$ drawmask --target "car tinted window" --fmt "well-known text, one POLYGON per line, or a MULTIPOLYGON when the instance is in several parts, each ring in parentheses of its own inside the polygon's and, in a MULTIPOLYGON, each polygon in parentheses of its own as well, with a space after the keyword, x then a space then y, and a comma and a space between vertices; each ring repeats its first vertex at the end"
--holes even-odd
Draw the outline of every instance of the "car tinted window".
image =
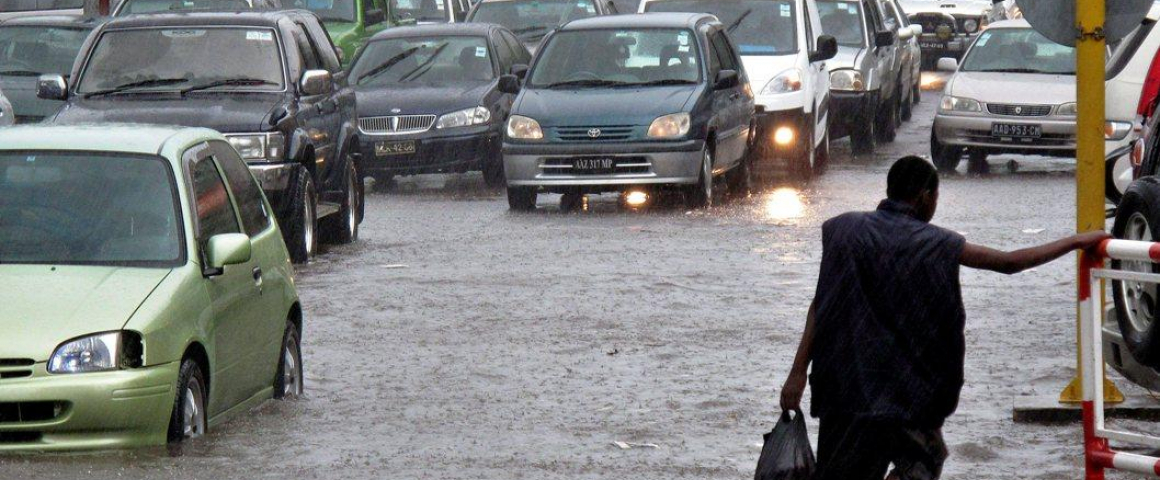
POLYGON ((598 14, 595 0, 506 0, 504 1, 484 2, 478 5, 469 21, 480 23, 491 23, 501 25, 509 29, 525 42, 538 41, 558 25, 577 19, 595 16, 598 14))
POLYGON ((138 264, 144 266, 172 266, 184 257, 173 175, 166 160, 156 157, 109 153, 65 152, 0 152, 0 263, 71 264, 138 264))
POLYGON ((250 3, 246 0, 184 0, 180 2, 175 2, 171 0, 124 0, 124 4, 117 11, 118 16, 134 14, 205 11, 242 11, 251 9, 250 3))
POLYGON ((510 49, 515 52, 514 63, 519 63, 526 64, 530 63, 531 56, 527 49, 519 40, 515 35, 505 30, 501 30, 500 33, 501 38, 505 41, 510 49))
POLYGON ((279 90, 283 88, 284 76, 277 36, 271 28, 190 28, 153 28, 108 31, 102 34, 89 58, 78 88, 79 92, 86 93, 137 83, 141 89, 173 90, 231 79, 248 79, 254 81, 246 85, 224 86, 220 88, 241 88, 249 90, 279 90))
POLYGON ((69 75, 75 59, 90 31, 86 29, 21 26, 0 27, 0 76, 34 77, 39 74, 50 73, 69 75))
POLYGON ((321 20, 329 22, 343 22, 352 23, 357 21, 355 0, 282 0, 282 6, 287 9, 305 9, 314 12, 321 20))
POLYGON ((245 232, 248 236, 254 236, 260 233, 270 226, 271 222, 263 198, 262 190, 254 179, 247 166, 234 149, 229 144, 222 142, 211 142, 212 153, 225 175, 226 179, 238 205, 238 210, 241 215, 245 232))
POLYGON ((720 62, 720 68, 728 70, 739 70, 739 68, 732 51, 723 33, 718 31, 711 34, 709 38, 711 45, 715 52, 720 62))
POLYGON ((665 83, 699 83, 701 78, 700 58, 695 35, 691 31, 675 29, 649 29, 629 30, 602 29, 562 31, 552 36, 540 54, 530 75, 531 85, 539 88, 630 85, 665 83))
POLYGON ((193 161, 189 166, 189 173, 193 190, 194 210, 197 222, 199 245, 204 248, 206 241, 215 235, 241 232, 237 222, 237 218, 225 185, 211 157, 207 156, 193 161))
POLYGON ((446 37, 411 37, 384 39, 369 43, 351 68, 351 81, 356 85, 392 85, 400 83, 430 84, 490 81, 495 78, 495 69, 492 63, 490 50, 485 37, 469 36, 450 36, 446 37))
POLYGON ((888 30, 896 30, 901 27, 902 24, 893 8, 891 2, 885 1, 879 4, 882 13, 885 26, 888 30))
POLYGON ((491 43, 495 45, 494 51, 499 62, 499 67, 501 72, 505 73, 509 72, 511 67, 515 61, 514 58, 515 53, 511 49, 509 45, 502 39, 498 33, 493 33, 491 37, 491 43))
POLYGON ((823 33, 834 36, 840 45, 853 46, 864 46, 865 32, 865 23, 860 3, 837 0, 823 1, 817 2, 823 33))
POLYGON ((447 22, 449 18, 449 13, 446 8, 445 0, 388 0, 390 6, 390 10, 400 19, 413 19, 419 22, 447 22))
POLYGON ((797 41, 797 15, 795 2, 791 0, 736 0, 715 2, 702 0, 661 0, 648 3, 645 8, 649 12, 682 12, 705 13, 715 15, 724 24, 729 35, 736 43, 742 55, 773 55, 794 53, 798 50, 797 41))
POLYGON ((304 70, 314 70, 323 69, 323 66, 314 47, 309 40, 305 32, 299 29, 294 29, 293 34, 295 41, 300 53, 302 62, 302 66, 304 70))
POLYGON ((1073 75, 1075 71, 1075 49, 1052 42, 1031 28, 992 28, 982 32, 967 53, 959 71, 969 71, 1015 73, 1040 73, 1073 75))
POLYGON ((341 63, 337 55, 337 50, 332 41, 327 31, 314 16, 304 16, 303 20, 299 24, 305 31, 310 44, 313 46, 320 62, 325 68, 333 73, 341 70, 341 63))

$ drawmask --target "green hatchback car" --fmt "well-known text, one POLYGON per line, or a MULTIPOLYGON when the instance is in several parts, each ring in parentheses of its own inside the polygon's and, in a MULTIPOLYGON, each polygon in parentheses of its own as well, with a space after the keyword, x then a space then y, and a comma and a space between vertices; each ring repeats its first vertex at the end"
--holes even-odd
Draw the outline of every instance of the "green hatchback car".
POLYGON ((373 35, 387 28, 398 25, 415 24, 415 19, 400 19, 390 8, 390 4, 384 0, 282 0, 283 8, 307 9, 315 13, 323 23, 334 44, 341 52, 343 66, 349 65, 359 48, 373 35))
POLYGON ((20 126, 0 130, 0 318, 0 451, 127 447, 173 443, 204 434, 208 428, 267 399, 299 397, 303 390, 300 338, 303 324, 289 256, 269 205, 245 163, 222 135, 212 130, 170 127, 101 125, 76 127, 20 126))

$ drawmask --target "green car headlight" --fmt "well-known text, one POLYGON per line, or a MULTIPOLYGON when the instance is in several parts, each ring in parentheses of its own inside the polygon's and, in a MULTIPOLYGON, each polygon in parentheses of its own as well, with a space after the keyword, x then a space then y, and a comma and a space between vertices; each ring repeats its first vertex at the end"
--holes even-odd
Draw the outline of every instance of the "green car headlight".
POLYGON ((132 331, 118 331, 94 334, 70 340, 58 346, 49 360, 47 367, 48 373, 59 374, 84 373, 106 371, 122 368, 131 368, 140 367, 143 363, 143 345, 141 335, 132 331))

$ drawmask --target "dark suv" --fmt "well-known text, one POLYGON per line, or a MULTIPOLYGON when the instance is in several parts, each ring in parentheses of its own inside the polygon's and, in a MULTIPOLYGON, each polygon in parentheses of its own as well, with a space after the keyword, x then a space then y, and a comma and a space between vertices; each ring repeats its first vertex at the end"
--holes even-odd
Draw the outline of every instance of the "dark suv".
POLYGON ((248 163, 276 210, 291 255, 295 262, 305 262, 315 252, 318 240, 317 230, 332 243, 354 242, 362 216, 363 194, 357 168, 359 139, 355 122, 355 96, 346 83, 335 49, 315 15, 305 11, 271 12, 180 14, 124 17, 102 25, 86 42, 72 71, 70 85, 59 75, 42 75, 37 88, 39 97, 67 101, 60 111, 47 121, 60 124, 83 124, 103 122, 129 122, 209 127, 222 132, 248 163))

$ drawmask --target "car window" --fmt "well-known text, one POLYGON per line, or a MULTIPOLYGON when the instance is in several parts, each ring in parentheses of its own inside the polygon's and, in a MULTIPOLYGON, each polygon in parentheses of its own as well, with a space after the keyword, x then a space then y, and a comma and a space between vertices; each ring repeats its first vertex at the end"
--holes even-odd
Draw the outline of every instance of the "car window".
POLYGON ((822 33, 835 37, 839 45, 852 46, 865 46, 865 25, 861 3, 838 0, 824 0, 817 2, 822 28, 822 33))
POLYGON ((887 30, 893 31, 898 29, 901 27, 901 23, 898 18, 892 6, 887 0, 879 4, 881 10, 883 14, 884 23, 887 30))
POLYGON ((514 63, 528 64, 531 60, 531 56, 527 49, 519 40, 515 35, 505 30, 501 30, 500 33, 501 38, 505 41, 510 49, 515 52, 514 63))
POLYGON ((4 0, 0 2, 0 13, 17 12, 39 10, 50 10, 79 9, 83 7, 84 0, 4 0))
POLYGON ((809 9, 806 8, 802 10, 803 22, 805 28, 806 46, 807 52, 812 52, 816 50, 816 36, 813 32, 812 19, 809 9))
POLYGON ((539 54, 529 78, 533 87, 539 88, 657 84, 699 83, 701 79, 701 66, 696 37, 692 31, 681 29, 642 28, 638 29, 604 29, 560 31, 552 36, 539 54))
POLYGON ((252 9, 248 0, 184 0, 177 2, 170 0, 125 0, 117 11, 117 16, 123 16, 133 14, 164 13, 172 12, 221 11, 243 11, 252 9))
POLYGON ((231 233, 242 233, 237 222, 237 218, 225 185, 211 157, 206 156, 193 159, 188 166, 193 195, 193 209, 196 220, 199 245, 204 248, 208 239, 216 235, 231 233))
POLYGON ((446 8, 445 0, 388 0, 391 10, 397 18, 404 19, 413 19, 418 22, 447 22, 449 18, 449 13, 446 8))
POLYGON ((318 22, 312 18, 300 23, 299 21, 298 26, 304 30, 306 40, 319 63, 321 69, 327 70, 333 73, 339 71, 341 68, 334 45, 330 41, 329 36, 318 22), (319 44, 315 39, 326 39, 326 44, 319 44))
POLYGON ((524 42, 538 41, 545 37, 551 30, 569 21, 598 15, 595 0, 504 0, 502 1, 486 1, 478 5, 470 19, 471 22, 496 24, 506 27, 518 36, 524 42))
POLYGON ((660 0, 647 3, 645 8, 647 12, 681 12, 704 13, 715 15, 726 27, 728 34, 738 47, 742 55, 770 55, 791 54, 797 52, 797 7, 793 0, 734 0, 717 2, 702 0, 660 0))
POLYGON ((357 21, 355 0, 282 0, 282 6, 287 9, 304 9, 312 11, 324 22, 338 22, 353 23, 357 21))
POLYGON ((293 30, 293 35, 301 56, 302 66, 303 70, 318 70, 323 68, 316 51, 305 32, 297 28, 293 30))
POLYGON ((1120 74, 1135 56, 1137 51, 1156 24, 1156 20, 1146 19, 1142 21, 1141 25, 1132 30, 1125 38, 1123 38, 1112 54, 1107 63, 1106 79, 1110 80, 1120 74))
POLYGON ((902 27, 906 27, 910 26, 910 22, 906 12, 900 3, 896 0, 891 0, 891 4, 893 8, 896 13, 900 23, 902 27))
POLYGON ((1052 42, 1032 28, 991 28, 982 32, 968 51, 960 68, 964 72, 1037 73, 1075 75, 1075 49, 1052 42))
POLYGON ((25 77, 35 77, 40 74, 51 73, 66 75, 70 74, 74 62, 83 43, 90 33, 89 29, 31 26, 2 26, 0 30, 0 76, 25 77))
POLYGON ((350 80, 355 85, 392 85, 402 83, 425 84, 435 84, 490 81, 497 76, 491 58, 492 53, 484 36, 457 36, 435 37, 418 36, 412 37, 392 38, 374 41, 366 46, 351 68, 350 80))
POLYGON ((272 223, 264 202, 262 190, 254 179, 247 166, 235 150, 228 144, 224 142, 211 142, 212 154, 224 173, 231 191, 234 195, 246 234, 252 237, 257 235, 268 228, 272 223))
POLYGON ((721 31, 710 33, 709 39, 710 43, 716 54, 719 60, 721 69, 726 70, 739 70, 738 65, 733 55, 733 53, 724 35, 721 31))
POLYGON ((507 43, 499 34, 493 32, 491 39, 491 43, 495 45, 495 49, 494 49, 499 65, 501 73, 508 73, 515 61, 514 57, 515 53, 507 43))

